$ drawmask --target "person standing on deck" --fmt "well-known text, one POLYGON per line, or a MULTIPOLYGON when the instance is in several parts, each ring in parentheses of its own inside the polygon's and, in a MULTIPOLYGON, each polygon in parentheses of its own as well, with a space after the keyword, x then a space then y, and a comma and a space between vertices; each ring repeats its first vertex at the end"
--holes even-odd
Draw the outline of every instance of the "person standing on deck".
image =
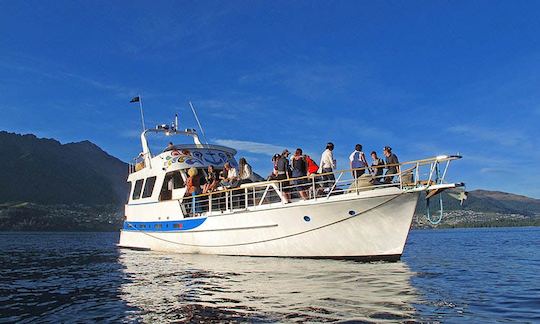
MULTIPOLYGON (((362 150, 362 145, 360 144, 356 144, 355 149, 351 154, 349 158, 350 162, 350 168, 353 169, 359 169, 361 170, 353 170, 352 173, 354 179, 358 178, 365 173, 368 164, 366 160, 364 152, 362 150)), ((368 172, 369 174, 369 169, 368 172)))
POLYGON ((196 202, 196 196, 200 194, 201 193, 200 182, 200 176, 198 176, 198 170, 193 167, 188 170, 188 174, 189 176, 186 182, 187 194, 191 195, 192 197, 192 201, 191 208, 192 216, 195 216, 195 214, 200 213, 200 209, 197 207, 199 207, 196 202))
POLYGON ((309 199, 309 195, 307 190, 308 186, 302 185, 306 183, 306 179, 304 178, 307 174, 307 164, 304 157, 302 153, 303 153, 302 149, 297 148, 294 155, 291 159, 292 169, 292 178, 303 178, 301 179, 295 179, 290 182, 294 185, 299 194, 303 200, 309 199))
POLYGON ((391 147, 387 146, 385 146, 383 152, 386 161, 385 162, 387 170, 385 176, 384 182, 388 184, 392 182, 395 174, 398 174, 400 171, 399 165, 399 161, 397 157, 392 151, 391 147))
POLYGON ((336 168, 336 161, 333 155, 334 144, 331 142, 327 143, 325 151, 322 153, 320 165, 319 169, 319 173, 329 173, 322 176, 323 186, 327 187, 331 187, 335 181, 335 178, 333 172, 336 168))
MULTIPOLYGON (((288 157, 290 153, 286 148, 282 153, 277 161, 277 175, 275 180, 284 180, 289 179, 290 175, 290 166, 289 162, 288 157)), ((291 190, 289 181, 280 181, 280 188, 286 201, 290 202, 291 197, 290 192, 291 190)))

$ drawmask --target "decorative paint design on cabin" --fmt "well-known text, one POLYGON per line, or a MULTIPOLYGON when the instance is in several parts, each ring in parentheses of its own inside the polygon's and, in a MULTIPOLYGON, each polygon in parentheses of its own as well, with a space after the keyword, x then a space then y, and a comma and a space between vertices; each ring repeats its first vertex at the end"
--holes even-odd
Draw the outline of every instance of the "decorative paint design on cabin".
POLYGON ((165 167, 169 167, 175 163, 184 163, 190 166, 205 166, 211 164, 211 165, 220 166, 227 162, 231 163, 234 168, 237 164, 233 157, 232 153, 215 150, 206 150, 202 151, 198 150, 193 150, 183 149, 181 150, 176 150, 170 151, 169 155, 165 156, 165 167))

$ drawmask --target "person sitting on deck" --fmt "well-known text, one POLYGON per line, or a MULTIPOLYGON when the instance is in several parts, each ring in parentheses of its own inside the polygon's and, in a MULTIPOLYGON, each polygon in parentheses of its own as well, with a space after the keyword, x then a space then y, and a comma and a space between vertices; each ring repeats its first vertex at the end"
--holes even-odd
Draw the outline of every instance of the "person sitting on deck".
POLYGON ((227 188, 230 188, 238 186, 238 179, 237 170, 231 166, 229 162, 224 163, 224 172, 223 177, 221 183, 221 185, 227 188))
POLYGON ((239 161, 239 184, 249 183, 253 182, 252 178, 253 176, 253 172, 251 166, 249 165, 244 157, 241 157, 239 161))
POLYGON ((385 176, 384 182, 388 184, 392 182, 395 174, 397 174, 400 172, 399 167, 399 161, 397 157, 392 151, 391 147, 387 146, 385 146, 383 152, 386 158, 386 162, 385 160, 387 170, 385 176))
POLYGON ((372 161, 371 168, 374 175, 374 178, 372 182, 374 184, 379 184, 383 181, 382 176, 383 176, 384 168, 385 163, 384 163, 383 159, 382 159, 378 157, 376 152, 372 151, 370 155, 371 155, 372 161))
POLYGON ((217 173, 215 169, 212 165, 209 165, 207 171, 206 182, 203 187, 203 193, 207 193, 211 192, 215 190, 219 184, 218 174, 217 173))

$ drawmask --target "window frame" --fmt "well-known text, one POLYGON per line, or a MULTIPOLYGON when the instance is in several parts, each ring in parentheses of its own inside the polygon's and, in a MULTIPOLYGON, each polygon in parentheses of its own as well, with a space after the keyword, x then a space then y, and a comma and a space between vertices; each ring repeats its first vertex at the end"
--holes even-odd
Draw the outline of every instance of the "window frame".
POLYGON ((157 178, 157 176, 153 176, 146 178, 146 179, 144 183, 144 187, 142 191, 141 198, 147 198, 152 197, 152 196, 157 178), (150 186, 149 184, 150 182, 150 186))
POLYGON ((132 197, 131 195, 132 200, 137 200, 141 198, 141 197, 143 186, 144 179, 139 179, 137 180, 136 180, 133 188, 132 197))

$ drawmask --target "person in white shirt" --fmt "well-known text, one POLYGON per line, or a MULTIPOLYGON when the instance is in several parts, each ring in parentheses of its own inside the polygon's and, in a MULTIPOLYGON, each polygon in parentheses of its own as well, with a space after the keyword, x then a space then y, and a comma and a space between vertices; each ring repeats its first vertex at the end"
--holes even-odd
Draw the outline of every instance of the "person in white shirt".
POLYGON ((350 162, 350 167, 351 169, 361 169, 358 170, 353 170, 352 172, 353 178, 358 178, 365 173, 366 169, 368 166, 368 164, 366 160, 364 152, 362 150, 362 145, 360 144, 356 144, 355 149, 351 154, 349 158, 350 162), (359 168, 365 168, 363 169, 359 168))
POLYGON ((247 163, 246 159, 242 157, 239 161, 239 174, 240 184, 253 182, 252 180, 253 174, 251 166, 247 163))
POLYGON ((238 185, 238 177, 237 170, 233 167, 232 167, 228 161, 224 165, 224 177, 221 182, 221 185, 228 188, 234 187, 238 185))
POLYGON ((322 153, 320 165, 319 169, 319 173, 326 174, 322 176, 323 186, 327 187, 331 187, 335 181, 335 178, 333 172, 336 167, 336 161, 333 156, 334 143, 327 143, 326 150, 322 153))

